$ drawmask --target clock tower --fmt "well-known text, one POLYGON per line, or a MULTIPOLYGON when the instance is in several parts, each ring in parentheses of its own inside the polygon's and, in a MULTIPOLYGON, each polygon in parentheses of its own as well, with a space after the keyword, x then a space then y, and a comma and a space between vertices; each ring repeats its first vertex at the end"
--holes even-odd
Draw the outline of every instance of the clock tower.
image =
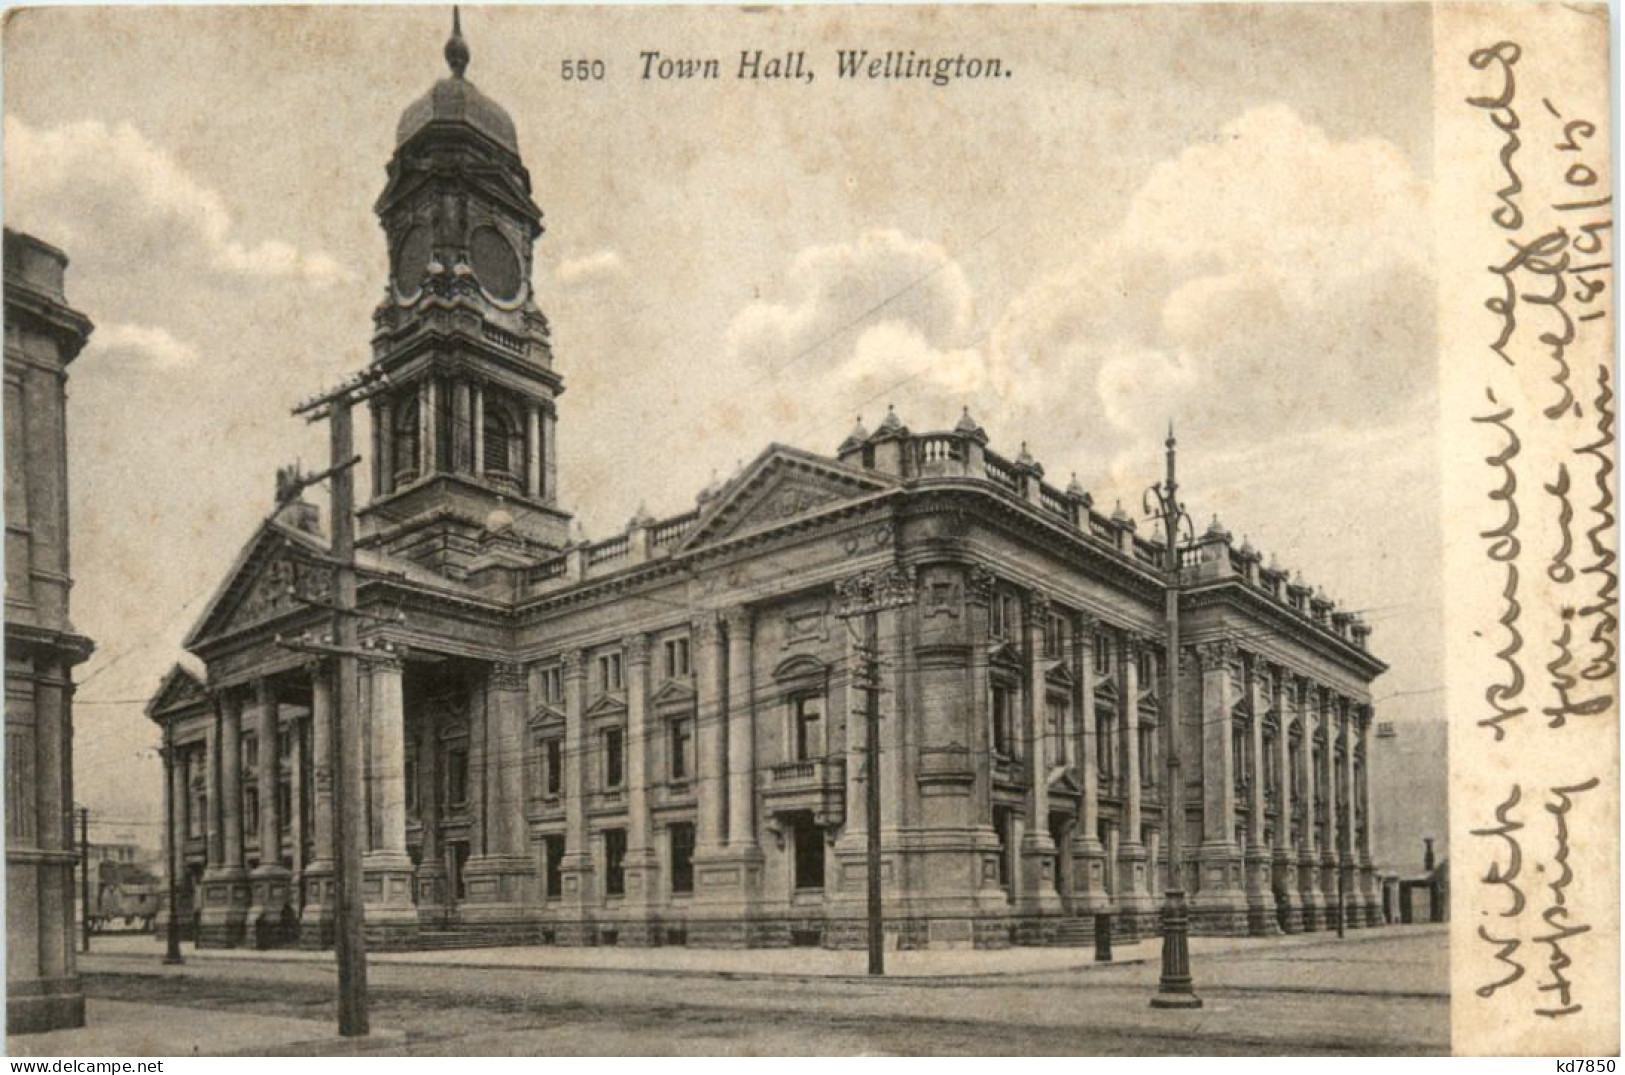
POLYGON ((464 76, 471 56, 457 16, 443 54, 451 72, 401 114, 386 187, 375 206, 389 249, 390 282, 374 315, 373 369, 387 375, 388 387, 372 399, 374 477, 371 501, 361 510, 361 546, 378 548, 458 579, 494 553, 512 563, 540 558, 566 546, 570 516, 557 507, 555 440, 556 400, 564 388, 554 369, 548 323, 535 301, 533 246, 544 230, 510 115, 464 76))

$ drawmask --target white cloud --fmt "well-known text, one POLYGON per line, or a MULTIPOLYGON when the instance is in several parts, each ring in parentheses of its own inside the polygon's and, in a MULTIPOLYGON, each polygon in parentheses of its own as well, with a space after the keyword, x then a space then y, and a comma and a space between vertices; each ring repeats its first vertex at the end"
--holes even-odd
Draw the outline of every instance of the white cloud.
POLYGON ((624 263, 618 252, 610 249, 604 249, 582 257, 564 260, 557 266, 556 277, 560 284, 566 286, 585 286, 607 282, 624 276, 627 272, 624 263))
POLYGON ((154 371, 168 371, 187 368, 195 364, 199 354, 192 345, 176 337, 162 327, 113 322, 98 324, 87 346, 87 356, 103 356, 154 371))
POLYGON ((253 243, 243 239, 221 195, 193 176, 169 153, 127 122, 111 126, 91 119, 40 129, 12 115, 5 118, 7 212, 10 221, 72 251, 95 250, 97 258, 133 271, 155 271, 172 267, 172 258, 194 259, 210 270, 248 277, 294 279, 323 284, 354 281, 356 275, 331 254, 302 250, 276 239, 253 243))
MULTIPOLYGON (((853 242, 811 246, 796 255, 787 269, 788 293, 782 302, 753 302, 734 317, 725 340, 731 356, 747 365, 777 370, 793 362, 810 371, 834 369, 855 356, 862 365, 871 362, 856 347, 876 325, 892 325, 890 340, 912 339, 910 346, 964 352, 976 317, 972 290, 961 267, 939 245, 909 237, 896 230, 870 230, 853 242)), ((870 351, 881 341, 869 336, 870 351)))

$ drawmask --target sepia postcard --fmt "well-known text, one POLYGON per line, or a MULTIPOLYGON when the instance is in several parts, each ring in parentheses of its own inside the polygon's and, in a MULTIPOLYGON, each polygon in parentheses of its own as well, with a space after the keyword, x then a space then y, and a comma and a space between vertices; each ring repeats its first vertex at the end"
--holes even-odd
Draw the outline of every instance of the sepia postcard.
POLYGON ((1611 1073, 1619 1050, 1619 681, 1611 9, 1598 3, 924 4, 897 6, 46 6, 9 9, 4 28, 6 1053, 15 1056, 150 1058, 245 1056, 1556 1056, 1560 1071, 1611 1073))

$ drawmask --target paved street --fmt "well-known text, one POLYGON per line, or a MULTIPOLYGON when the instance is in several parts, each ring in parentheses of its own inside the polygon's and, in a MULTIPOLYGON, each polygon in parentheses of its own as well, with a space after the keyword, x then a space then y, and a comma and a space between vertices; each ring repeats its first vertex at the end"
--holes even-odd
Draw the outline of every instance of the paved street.
MULTIPOLYGON (((748 976, 706 965, 751 955, 663 949, 651 970, 636 969, 632 950, 615 951, 598 967, 545 965, 553 949, 509 949, 436 953, 373 961, 373 1023, 406 1031, 404 1051, 416 1054, 941 1054, 1443 1053, 1448 1051, 1447 936, 1443 927, 1397 927, 1353 933, 1342 942, 1325 935, 1253 941, 1202 939, 1193 944, 1194 974, 1206 1007, 1194 1012, 1151 1012, 1147 1005, 1158 975, 1153 944, 1131 953, 1144 961, 1103 966, 1087 963, 1088 950, 1034 952, 1035 972, 1019 974, 1006 953, 943 952, 935 965, 917 964, 915 976, 877 981, 796 971, 775 952, 748 976)), ((202 956, 177 969, 160 965, 160 946, 124 947, 83 958, 92 997, 319 1020, 331 1010, 334 975, 330 959, 259 960, 202 956)), ((577 950, 567 958, 584 962, 593 950, 577 950)))

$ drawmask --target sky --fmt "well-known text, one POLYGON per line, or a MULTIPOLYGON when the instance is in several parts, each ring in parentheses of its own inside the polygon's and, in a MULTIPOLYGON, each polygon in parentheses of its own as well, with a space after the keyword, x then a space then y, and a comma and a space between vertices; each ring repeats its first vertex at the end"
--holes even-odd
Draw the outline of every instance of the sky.
MULTIPOLYGON (((558 436, 562 501, 595 540, 619 532, 641 506, 661 517, 690 509, 697 491, 777 441, 831 454, 859 415, 872 430, 891 404, 914 431, 949 428, 966 406, 1008 457, 1025 444, 1058 486, 1075 473, 1099 504, 1139 511, 1142 489, 1160 476, 1166 423, 1178 425, 1182 486, 1201 529, 1212 517, 1373 624, 1372 649, 1392 667, 1373 687, 1380 720, 1442 720, 1437 374, 1428 198, 1432 162, 1429 12, 1419 5, 1285 7, 717 9, 464 8, 470 80, 511 112, 546 222, 534 279, 565 385, 558 436), (999 57, 1010 77, 950 84, 837 80, 836 49, 999 57), (762 83, 731 78, 740 50, 805 51, 813 83, 762 83), (640 79, 640 51, 722 59, 723 80, 674 83, 640 79), (603 81, 562 80, 562 63, 603 58, 603 81)), ((326 435, 288 409, 367 362, 371 311, 385 287, 386 249, 373 213, 400 112, 443 74, 449 11, 427 8, 36 9, 10 13, 4 40, 5 220, 69 253, 68 296, 98 324, 68 383, 74 622, 99 648, 78 674, 76 794, 106 824, 154 841, 162 802, 157 730, 141 712, 233 558, 270 507, 278 464, 323 461, 326 435)))

